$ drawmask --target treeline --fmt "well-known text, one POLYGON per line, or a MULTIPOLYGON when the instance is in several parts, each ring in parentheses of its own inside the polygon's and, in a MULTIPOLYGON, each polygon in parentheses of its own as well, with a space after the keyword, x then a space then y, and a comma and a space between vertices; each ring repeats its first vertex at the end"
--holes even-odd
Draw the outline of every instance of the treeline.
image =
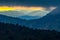
POLYGON ((34 29, 23 26, 21 26, 17 24, 16 25, 12 24, 4 23, 0 23, 0 40, 60 40, 60 32, 58 32, 54 30, 50 31, 51 30, 42 30, 34 29))

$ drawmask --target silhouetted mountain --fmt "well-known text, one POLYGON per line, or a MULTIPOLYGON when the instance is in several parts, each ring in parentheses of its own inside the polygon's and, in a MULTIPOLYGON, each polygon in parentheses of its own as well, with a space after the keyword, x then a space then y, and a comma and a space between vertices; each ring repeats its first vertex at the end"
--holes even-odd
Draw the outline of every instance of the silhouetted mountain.
POLYGON ((58 32, 54 30, 50 31, 51 30, 41 30, 29 28, 25 26, 21 26, 17 24, 16 25, 5 23, 0 23, 0 40, 60 40, 60 32, 58 32))
POLYGON ((59 9, 60 11, 59 7, 57 8, 53 11, 42 18, 34 20, 30 20, 26 23, 29 25, 26 25, 34 28, 43 29, 47 29, 45 30, 50 29, 50 30, 54 29, 58 31, 60 31, 60 13, 59 9))
POLYGON ((57 8, 53 11, 45 16, 39 19, 29 20, 25 20, 17 18, 10 17, 2 15, 0 15, 0 22, 8 23, 17 24, 23 25, 27 27, 40 29, 44 29, 48 30, 48 29, 52 30, 53 29, 59 31, 60 31, 60 13, 59 9, 60 11, 59 7, 57 8))
POLYGON ((0 15, 0 22, 7 23, 15 24, 19 24, 23 25, 24 24, 26 20, 24 20, 17 18, 7 16, 3 15, 0 15))

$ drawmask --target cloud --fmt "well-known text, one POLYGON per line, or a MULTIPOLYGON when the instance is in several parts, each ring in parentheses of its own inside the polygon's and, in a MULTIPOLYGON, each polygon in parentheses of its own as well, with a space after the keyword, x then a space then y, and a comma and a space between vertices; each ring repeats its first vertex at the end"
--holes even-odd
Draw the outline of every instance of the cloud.
POLYGON ((0 14, 13 17, 26 16, 24 15, 31 16, 38 16, 42 17, 46 15, 54 9, 50 10, 46 10, 42 11, 40 10, 36 10, 30 11, 32 10, 28 11, 30 10, 22 10, 16 11, 18 10, 10 11, 5 11, 1 12, 0 10, 0 14))
MULTIPOLYGON (((10 6, 28 6, 28 7, 43 7, 46 8, 45 11, 41 11, 42 10, 26 11, 26 10, 24 10, 22 11, 22 10, 18 10, 18 11, 8 11, 8 12, 0 12, 0 14, 4 15, 11 16, 11 17, 19 17, 20 16, 28 15, 28 16, 39 16, 42 17, 46 15, 54 9, 55 9, 54 7, 56 7, 56 6, 60 6, 60 0, 0 0, 0 6, 9 6, 10 7, 10 6), (53 6, 55 6, 53 7, 53 6)), ((16 7, 16 8, 18 8, 16 7)))
POLYGON ((16 6, 11 7, 5 6, 0 6, 0 14, 1 14, 13 17, 24 16, 24 15, 33 16, 40 16, 41 17, 46 15, 53 10, 57 8, 55 7, 50 7, 47 11, 47 8, 41 7, 28 7, 16 6), (17 9, 16 10, 16 8, 17 8, 17 9))
POLYGON ((20 16, 25 15, 22 11, 18 12, 19 11, 6 11, 4 12, 0 12, 1 15, 4 15, 12 17, 16 17, 20 16))

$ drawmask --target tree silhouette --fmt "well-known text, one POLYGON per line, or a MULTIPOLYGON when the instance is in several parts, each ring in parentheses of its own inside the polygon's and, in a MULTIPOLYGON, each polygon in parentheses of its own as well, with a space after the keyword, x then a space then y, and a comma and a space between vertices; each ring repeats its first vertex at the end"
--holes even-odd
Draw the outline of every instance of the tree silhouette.
POLYGON ((60 32, 58 32, 54 30, 50 31, 52 30, 46 30, 34 29, 23 26, 16 24, 17 25, 13 24, 3 23, 0 23, 0 40, 60 40, 60 32))

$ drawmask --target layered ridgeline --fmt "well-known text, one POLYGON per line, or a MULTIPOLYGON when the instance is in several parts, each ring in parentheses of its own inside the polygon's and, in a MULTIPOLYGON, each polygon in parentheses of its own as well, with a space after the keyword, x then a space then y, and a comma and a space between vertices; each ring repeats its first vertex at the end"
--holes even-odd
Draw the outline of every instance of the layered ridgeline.
POLYGON ((0 40, 60 40, 60 32, 58 32, 54 30, 40 30, 31 28, 25 27, 27 26, 23 26, 16 24, 16 25, 5 23, 0 23, 0 40))
POLYGON ((59 12, 60 8, 59 7, 57 8, 45 16, 39 19, 34 20, 30 20, 26 22, 27 25, 25 26, 27 26, 40 29, 44 29, 48 30, 46 29, 54 30, 52 29, 59 31, 60 31, 60 10, 59 12))
POLYGON ((24 25, 24 23, 27 21, 25 20, 24 20, 17 18, 7 16, 3 15, 0 15, 0 22, 5 23, 17 24, 24 25))
POLYGON ((59 7, 57 8, 45 16, 39 19, 33 20, 31 20, 27 22, 28 26, 31 26, 31 24, 33 28, 34 27, 35 29, 35 27, 39 29, 50 29, 50 30, 54 29, 60 31, 60 10, 59 12, 60 8, 59 7))
POLYGON ((0 22, 8 23, 17 24, 23 25, 27 27, 29 27, 41 29, 47 29, 45 30, 49 29, 52 30, 53 29, 59 31, 60 31, 60 10, 59 12, 60 8, 59 7, 57 8, 53 11, 45 16, 41 18, 32 20, 24 20, 19 18, 15 18, 2 15, 0 15, 0 22))

